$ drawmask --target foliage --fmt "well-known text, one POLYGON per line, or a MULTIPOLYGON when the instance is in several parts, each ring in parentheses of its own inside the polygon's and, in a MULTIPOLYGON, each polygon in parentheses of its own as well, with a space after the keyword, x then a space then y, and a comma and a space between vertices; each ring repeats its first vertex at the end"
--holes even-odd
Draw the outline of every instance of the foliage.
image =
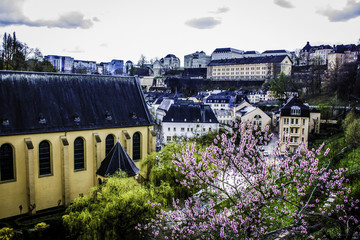
POLYGON ((139 223, 145 223, 150 218, 155 216, 155 210, 160 206, 158 205, 154 208, 147 202, 151 201, 155 201, 166 204, 166 200, 161 196, 168 194, 172 191, 168 185, 162 185, 161 188, 146 188, 138 184, 135 179, 123 177, 122 175, 117 175, 109 177, 105 183, 99 187, 93 188, 90 195, 78 198, 70 205, 66 211, 67 214, 63 216, 63 222, 73 236, 79 239, 137 239, 137 232, 134 233, 135 226, 139 223))
POLYGON ((3 38, 2 47, 0 50, 1 55, 0 58, 0 70, 4 69, 5 70, 35 71, 40 72, 56 72, 55 68, 51 65, 52 64, 44 59, 39 49, 33 49, 28 47, 26 43, 21 43, 16 37, 15 31, 12 35, 5 33, 3 38), (33 53, 33 58, 28 57, 33 53))
POLYGON ((360 118, 353 112, 355 111, 352 111, 348 113, 342 124, 344 129, 345 135, 345 140, 348 145, 354 148, 359 147, 360 145, 360 118))
POLYGON ((1 229, 0 230, 0 240, 11 240, 14 236, 14 232, 12 228, 5 227, 1 229))
POLYGON ((271 78, 270 81, 270 90, 274 92, 274 96, 279 99, 286 99, 290 96, 287 96, 288 92, 292 91, 294 89, 294 85, 290 77, 286 76, 284 72, 280 72, 280 73, 277 79, 271 78))
MULTIPOLYGON (((335 237, 343 239, 351 239, 356 235, 355 231, 359 226, 358 215, 359 217, 358 200, 353 199, 350 188, 346 186, 345 169, 328 169, 328 165, 321 165, 318 158, 321 154, 321 149, 309 151, 303 144, 293 154, 285 151, 284 155, 280 155, 279 144, 274 149, 274 153, 267 157, 257 149, 257 141, 268 142, 272 136, 267 134, 248 123, 242 123, 235 127, 233 133, 223 134, 214 138, 214 144, 202 152, 195 149, 195 144, 189 145, 174 162, 186 178, 181 182, 185 186, 207 187, 187 200, 183 206, 177 200, 173 202, 174 211, 167 211, 161 210, 153 221, 146 225, 142 225, 140 229, 150 229, 155 238, 188 239, 251 239, 284 237, 315 238, 322 238, 335 237), (201 159, 196 158, 197 154, 201 155, 201 159)), ((328 155, 328 148, 323 156, 328 155)))
POLYGON ((40 232, 45 231, 43 230, 47 228, 47 224, 45 222, 41 222, 37 224, 36 224, 34 228, 35 230, 40 232))
POLYGON ((142 165, 146 170, 147 175, 145 176, 148 181, 147 186, 160 187, 162 184, 166 184, 170 186, 172 190, 172 194, 167 196, 166 197, 168 203, 171 204, 173 198, 185 199, 192 195, 195 191, 199 190, 196 188, 192 188, 184 186, 180 183, 185 177, 178 171, 173 163, 174 153, 182 151, 185 147, 185 143, 173 143, 165 146, 160 152, 151 154, 143 161, 142 165))
POLYGON ((348 63, 338 66, 334 67, 328 74, 328 83, 329 93, 333 94, 335 93, 338 97, 340 99, 345 101, 349 101, 354 99, 358 101, 360 97, 360 69, 358 69, 358 63, 356 62, 354 63, 348 63))

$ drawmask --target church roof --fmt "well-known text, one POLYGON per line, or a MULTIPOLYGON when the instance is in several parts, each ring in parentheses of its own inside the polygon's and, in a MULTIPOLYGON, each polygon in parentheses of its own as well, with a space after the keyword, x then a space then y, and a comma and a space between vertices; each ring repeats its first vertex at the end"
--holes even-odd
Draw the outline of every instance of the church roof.
POLYGON ((45 73, 4 71, 0 71, 0 136, 8 135, 38 133, 82 130, 140 126, 145 126, 153 124, 146 106, 139 82, 133 77, 124 77, 93 75, 80 75, 45 73))
POLYGON ((118 171, 120 170, 126 172, 129 177, 133 176, 139 173, 139 169, 127 153, 122 146, 119 141, 117 141, 113 148, 110 151, 106 156, 104 160, 102 161, 100 166, 96 173, 97 174, 104 177, 108 175, 112 175, 118 171))

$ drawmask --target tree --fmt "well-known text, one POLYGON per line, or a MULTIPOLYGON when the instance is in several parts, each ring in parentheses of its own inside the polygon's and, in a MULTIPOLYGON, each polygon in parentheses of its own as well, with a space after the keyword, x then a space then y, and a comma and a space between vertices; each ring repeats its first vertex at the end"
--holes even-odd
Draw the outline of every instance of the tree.
POLYGON ((274 149, 274 153, 267 158, 258 149, 257 145, 259 141, 267 143, 271 139, 272 135, 267 134, 265 128, 259 129, 249 123, 243 123, 234 126, 233 133, 226 133, 216 137, 213 144, 204 151, 197 151, 194 144, 190 146, 179 156, 173 162, 185 177, 181 184, 190 187, 195 186, 204 189, 181 205, 178 200, 174 200, 173 205, 174 211, 161 210, 155 219, 146 225, 142 225, 142 230, 150 228, 153 236, 164 239, 272 239, 277 237, 288 238, 327 238, 352 239, 356 234, 356 230, 359 226, 359 222, 356 216, 359 216, 358 201, 353 199, 350 188, 346 184, 345 169, 329 170, 330 163, 326 158, 329 149, 322 155, 321 149, 309 151, 303 144, 292 154, 287 152, 281 157, 278 144, 274 149), (195 158, 198 153, 202 159, 195 158), (320 161, 322 156, 326 161, 320 161))
POLYGON ((2 59, 3 69, 8 70, 24 70, 26 67, 26 59, 25 52, 29 50, 21 42, 17 40, 15 32, 14 32, 12 37, 11 35, 6 33, 4 34, 2 47, 3 47, 1 59, 2 59))
POLYGON ((276 98, 281 98, 281 99, 285 98, 285 99, 289 97, 288 95, 290 91, 292 91, 294 88, 295 90, 294 85, 289 76, 286 76, 284 72, 280 72, 278 78, 274 79, 275 78, 270 79, 270 90, 273 91, 276 98))
POLYGON ((165 203, 162 196, 171 190, 167 185, 162 185, 162 188, 155 189, 148 189, 138 184, 134 178, 128 178, 124 177, 120 174, 108 178, 104 184, 91 190, 91 195, 76 198, 66 211, 67 214, 63 216, 63 221, 72 236, 81 239, 138 239, 138 232, 134 231, 137 224, 146 222, 147 219, 155 216, 155 210, 159 205, 153 208, 149 201, 159 201, 165 203))
POLYGON ((145 65, 147 62, 146 58, 142 53, 138 62, 138 66, 141 68, 145 68, 145 65))
POLYGON ((12 36, 9 34, 5 33, 3 38, 2 49, 0 49, 1 56, 0 59, 0 69, 11 70, 29 71, 44 72, 56 72, 56 69, 52 66, 50 62, 44 60, 43 56, 40 50, 37 47, 35 50, 31 48, 25 43, 23 43, 16 39, 15 31, 12 36))

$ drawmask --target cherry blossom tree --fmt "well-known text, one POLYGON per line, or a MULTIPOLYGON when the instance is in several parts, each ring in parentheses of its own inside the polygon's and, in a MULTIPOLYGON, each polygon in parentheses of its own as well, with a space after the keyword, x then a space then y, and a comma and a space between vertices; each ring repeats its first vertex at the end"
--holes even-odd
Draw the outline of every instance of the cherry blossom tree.
MULTIPOLYGON (((182 203, 178 200, 173 200, 173 208, 169 210, 159 210, 156 218, 151 220, 149 224, 137 226, 139 230, 160 239, 262 239, 303 237, 322 239, 337 237, 344 239, 351 239, 358 234, 359 221, 357 217, 359 213, 358 205, 359 201, 353 198, 345 176, 346 170, 342 169, 333 170, 329 168, 331 161, 326 159, 329 149, 322 153, 321 148, 309 150, 302 144, 294 153, 286 152, 281 154, 279 142, 268 157, 259 150, 259 142, 267 144, 272 139, 272 134, 268 134, 266 128, 260 129, 248 123, 235 124, 231 133, 226 133, 216 137, 213 144, 204 151, 197 151, 194 144, 190 145, 173 162, 186 178, 181 182, 184 186, 201 188, 202 190, 182 203)), ((152 202, 152 206, 159 206, 152 202)))

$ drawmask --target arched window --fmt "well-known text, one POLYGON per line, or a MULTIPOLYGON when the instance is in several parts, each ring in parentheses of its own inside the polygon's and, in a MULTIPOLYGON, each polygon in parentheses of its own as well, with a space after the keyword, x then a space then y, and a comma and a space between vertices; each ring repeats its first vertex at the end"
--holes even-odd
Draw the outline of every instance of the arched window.
POLYGON ((39 147, 39 175, 47 175, 51 174, 51 160, 50 149, 50 145, 48 141, 44 140, 45 141, 40 142, 39 147))
POLYGON ((115 143, 114 136, 111 134, 110 134, 106 137, 105 144, 105 149, 106 147, 105 152, 106 154, 104 155, 107 155, 113 147, 115 143))
POLYGON ((11 145, 9 144, 3 144, 0 148, 0 181, 12 180, 15 179, 14 168, 14 160, 13 149, 11 145))
POLYGON ((139 132, 135 132, 137 133, 134 133, 133 138, 133 160, 137 160, 141 159, 141 137, 139 132))
POLYGON ((81 170, 85 168, 84 153, 84 140, 80 137, 79 137, 75 139, 74 144, 74 170, 81 170))

